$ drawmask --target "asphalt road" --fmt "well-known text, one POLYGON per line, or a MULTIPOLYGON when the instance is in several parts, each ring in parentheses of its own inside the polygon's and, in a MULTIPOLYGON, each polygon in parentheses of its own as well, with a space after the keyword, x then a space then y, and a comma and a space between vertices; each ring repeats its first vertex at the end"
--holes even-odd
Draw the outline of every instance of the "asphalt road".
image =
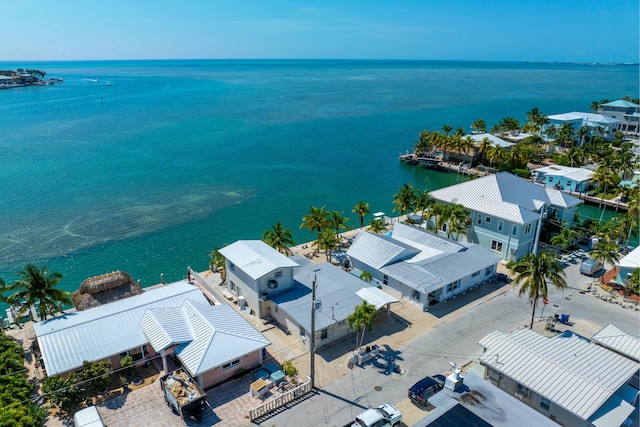
MULTIPOLYGON (((391 403, 402 409, 407 407, 412 416, 404 416, 407 426, 426 415, 407 401, 407 388, 426 375, 451 372, 450 361, 460 366, 476 359, 483 349, 476 343, 487 334, 496 330, 507 333, 528 326, 531 316, 531 305, 526 297, 519 297, 517 289, 505 287, 504 292, 485 301, 468 305, 441 323, 401 346, 394 354, 395 360, 403 370, 402 374, 385 375, 384 366, 367 365, 363 368, 355 367, 346 375, 341 377, 319 390, 311 397, 263 421, 260 425, 269 427, 302 425, 309 426, 344 426, 366 408, 384 403, 391 403)), ((573 327, 560 326, 589 337, 609 323, 632 332, 640 330, 640 318, 638 312, 599 299, 587 293, 579 293, 592 278, 580 275, 577 264, 570 264, 565 270, 569 287, 562 292, 552 287, 549 292, 549 304, 545 307, 544 318, 555 314, 570 313, 570 322, 574 323, 573 327)), ((318 371, 319 376, 328 374, 318 371)), ((541 306, 536 315, 541 314, 541 306)))

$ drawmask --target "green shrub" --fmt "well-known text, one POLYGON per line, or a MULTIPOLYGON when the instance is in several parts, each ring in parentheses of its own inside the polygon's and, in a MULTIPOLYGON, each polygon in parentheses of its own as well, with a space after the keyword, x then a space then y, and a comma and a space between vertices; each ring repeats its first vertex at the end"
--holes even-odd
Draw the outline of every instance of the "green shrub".
POLYGON ((85 391, 83 387, 77 384, 77 378, 75 374, 72 374, 66 379, 58 375, 45 378, 42 382, 42 391, 44 392, 52 406, 56 407, 68 414, 80 404, 82 400, 82 396, 85 391))
POLYGON ((297 374, 298 373, 298 369, 294 366, 292 361, 288 360, 284 362, 283 363, 282 365, 285 375, 289 376, 293 376, 297 374))
POLYGON ((513 174, 526 179, 530 177, 531 173, 528 169, 514 169, 513 172, 513 174))
POLYGON ((92 361, 94 362, 85 361, 83 364, 83 369, 80 375, 82 380, 86 382, 88 386, 93 386, 96 391, 104 390, 110 382, 111 364, 106 361, 92 361))
POLYGON ((135 362, 132 357, 133 356, 127 355, 123 357, 122 358, 120 362, 120 367, 122 368, 125 375, 129 375, 133 374, 135 366, 135 362))

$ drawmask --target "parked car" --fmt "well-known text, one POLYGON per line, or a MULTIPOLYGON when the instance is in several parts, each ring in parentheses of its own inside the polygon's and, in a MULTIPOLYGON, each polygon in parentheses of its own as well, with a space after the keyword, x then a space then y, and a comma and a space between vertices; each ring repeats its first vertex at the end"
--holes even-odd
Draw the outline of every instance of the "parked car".
POLYGON ((389 404, 384 404, 375 408, 371 408, 358 415, 355 420, 345 425, 344 427, 397 427, 401 424, 402 416, 401 412, 395 407, 389 404))
POLYGON ((427 376, 412 386, 408 391, 408 396, 411 401, 419 405, 428 406, 428 399, 440 391, 444 387, 445 379, 444 375, 434 375, 433 377, 427 376))
POLYGON ((597 261, 591 258, 586 258, 588 259, 583 260, 580 267, 580 273, 591 276, 592 275, 599 271, 603 268, 603 264, 599 261, 597 261))

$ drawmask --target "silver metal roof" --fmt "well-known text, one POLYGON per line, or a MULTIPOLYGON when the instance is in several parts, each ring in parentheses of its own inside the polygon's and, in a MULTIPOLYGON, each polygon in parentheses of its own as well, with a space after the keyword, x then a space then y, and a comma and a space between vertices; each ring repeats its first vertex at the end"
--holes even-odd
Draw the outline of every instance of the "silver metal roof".
POLYGON ((82 366, 84 360, 93 361, 103 359, 143 345, 148 342, 139 325, 146 311, 152 308, 171 308, 181 306, 184 301, 189 300, 207 302, 201 291, 184 280, 165 286, 146 291, 142 294, 83 311, 67 313, 42 322, 34 323, 34 328, 48 375, 54 375, 76 369, 82 366))
POLYGON ((345 320, 364 300, 356 293, 363 288, 372 288, 366 282, 327 262, 319 264, 313 264, 301 267, 294 277, 295 284, 293 289, 274 295, 271 299, 278 307, 279 311, 283 311, 299 325, 308 332, 311 328, 311 295, 314 276, 316 279, 316 299, 320 301, 320 307, 316 312, 316 330, 324 329, 333 324, 345 320))
POLYGON ((581 200, 565 194, 558 190, 543 187, 506 172, 501 172, 494 175, 490 175, 461 183, 430 192, 431 196, 441 202, 460 204, 471 210, 519 224, 525 224, 535 221, 539 216, 538 210, 546 203, 563 208, 580 204, 581 200))
MULTIPOLYGON (((347 256, 358 260, 378 270, 385 265, 397 260, 409 258, 419 253, 419 250, 412 246, 402 242, 389 236, 362 231, 357 235, 355 240, 347 252, 347 256)), ((394 228, 398 226, 397 223, 394 228)))
POLYGON ((390 303, 398 302, 399 300, 380 289, 376 287, 371 286, 367 287, 364 287, 355 293, 364 300, 373 305, 378 309, 387 304, 390 303))
POLYGON ((636 269, 640 268, 640 246, 630 252, 626 255, 618 262, 618 266, 623 267, 632 268, 636 268, 636 269))
POLYGON ((182 308, 184 320, 192 335, 192 340, 177 347, 175 351, 184 365, 192 375, 199 375, 212 369, 257 351, 269 345, 269 341, 237 312, 228 305, 211 305, 207 302, 186 301, 182 308))
POLYGON ((418 245, 417 248, 423 250, 428 249, 440 252, 459 252, 464 246, 459 243, 429 232, 422 228, 399 222, 394 224, 394 225, 391 237, 401 242, 405 242, 411 245, 418 245))
POLYGON ((608 324, 591 338, 591 340, 603 346, 632 359, 640 363, 640 336, 625 331, 611 324, 608 324))
POLYGON ((604 348, 568 331, 556 337, 548 338, 528 329, 523 329, 509 334, 493 333, 479 341, 486 351, 480 358, 481 363, 511 378, 524 386, 549 399, 582 419, 587 420, 633 376, 637 373, 640 365, 633 361, 604 348))
POLYGON ((227 260, 240 268, 254 280, 256 280, 273 271, 279 268, 292 267, 297 267, 298 264, 260 240, 241 240, 219 250, 219 251, 227 260))
POLYGON ((483 133, 479 134, 473 134, 469 135, 475 143, 476 148, 479 144, 485 137, 489 139, 493 144, 505 148, 509 148, 516 144, 515 143, 509 142, 502 139, 492 134, 488 133, 483 133))
POLYGON ((453 253, 445 253, 416 262, 404 261, 389 265, 379 270, 383 273, 400 281, 410 287, 424 293, 432 292, 458 280, 470 276, 473 272, 481 271, 484 275, 484 269, 498 263, 499 259, 489 251, 477 245, 473 245, 463 250, 453 253))
POLYGON ((532 172, 546 176, 553 176, 564 177, 579 182, 585 181, 589 181, 592 179, 594 172, 588 169, 571 167, 559 165, 552 165, 534 169, 533 168, 532 172))

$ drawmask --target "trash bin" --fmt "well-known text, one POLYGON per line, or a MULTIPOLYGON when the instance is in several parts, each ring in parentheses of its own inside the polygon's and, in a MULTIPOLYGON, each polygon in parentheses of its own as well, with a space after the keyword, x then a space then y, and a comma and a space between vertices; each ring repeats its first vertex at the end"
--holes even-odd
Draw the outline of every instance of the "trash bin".
POLYGON ((569 319, 569 315, 567 314, 561 314, 560 318, 560 322, 564 324, 568 323, 569 319))

